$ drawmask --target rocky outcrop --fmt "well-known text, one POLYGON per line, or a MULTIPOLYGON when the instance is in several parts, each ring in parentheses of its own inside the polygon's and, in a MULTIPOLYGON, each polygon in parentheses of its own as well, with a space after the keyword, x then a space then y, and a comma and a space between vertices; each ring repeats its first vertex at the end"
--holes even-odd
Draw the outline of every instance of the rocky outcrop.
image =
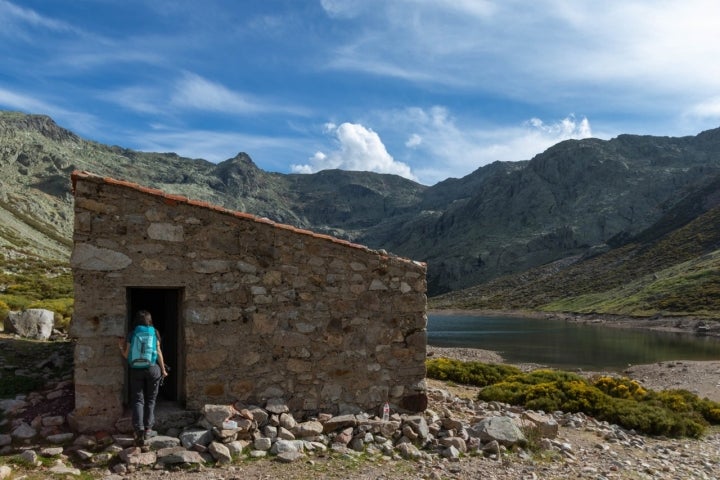
POLYGON ((48 340, 51 336, 53 332, 54 322, 54 312, 44 309, 29 309, 19 312, 9 311, 4 321, 4 329, 6 333, 13 333, 25 338, 29 338, 37 340, 48 340))

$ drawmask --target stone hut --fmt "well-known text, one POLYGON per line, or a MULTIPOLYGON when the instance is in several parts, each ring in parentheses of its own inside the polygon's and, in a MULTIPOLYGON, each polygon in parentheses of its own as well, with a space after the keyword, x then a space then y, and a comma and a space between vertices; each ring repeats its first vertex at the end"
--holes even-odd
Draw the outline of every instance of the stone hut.
POLYGON ((75 409, 70 419, 78 431, 111 430, 127 405, 126 369, 117 342, 128 333, 134 311, 149 309, 162 338, 162 348, 171 373, 161 390, 161 401, 173 402, 189 410, 199 410, 205 404, 245 403, 264 406, 268 400, 282 399, 296 415, 374 411, 387 401, 397 410, 415 412, 425 409, 426 305, 426 265, 349 242, 119 180, 74 171, 72 178, 75 200, 74 248, 71 260, 74 277, 75 305, 70 334, 75 338, 75 409))

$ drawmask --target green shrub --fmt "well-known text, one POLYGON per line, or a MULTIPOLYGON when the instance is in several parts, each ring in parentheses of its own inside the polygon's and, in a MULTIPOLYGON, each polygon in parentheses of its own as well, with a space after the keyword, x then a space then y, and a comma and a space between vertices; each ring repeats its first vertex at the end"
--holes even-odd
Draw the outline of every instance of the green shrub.
POLYGON ((50 310, 55 313, 55 327, 64 330, 68 328, 73 311, 74 302, 74 298, 58 298, 56 299, 39 300, 30 303, 27 308, 40 308, 50 310))
POLYGON ((653 435, 663 435, 673 437, 700 437, 708 424, 703 417, 697 412, 683 414, 661 407, 644 402, 625 399, 613 399, 612 401, 601 404, 595 414, 597 418, 621 425, 626 428, 653 435))
POLYGON ((442 380, 447 380, 463 384, 483 387, 500 381, 512 375, 520 374, 522 372, 518 368, 506 365, 496 364, 489 364, 478 362, 465 362, 441 357, 426 361, 427 377, 442 380))
POLYGON ((579 375, 571 372, 548 369, 538 369, 531 372, 523 374, 520 371, 518 376, 509 378, 509 380, 514 380, 521 381, 522 383, 535 384, 553 382, 586 381, 579 375))
POLYGON ((712 424, 720 424, 720 403, 705 399, 700 402, 697 408, 698 410, 705 419, 712 424))
POLYGON ((478 396, 481 400, 502 402, 519 405, 532 409, 548 411, 583 412, 596 418, 647 434, 679 437, 684 436, 697 437, 703 433, 708 422, 718 423, 716 415, 720 413, 720 405, 707 401, 702 401, 688 392, 665 392, 657 393, 645 390, 631 380, 604 377, 592 383, 572 373, 543 370, 511 377, 506 380, 482 389, 478 396))
POLYGON ((706 398, 702 400, 696 395, 686 390, 678 389, 657 392, 653 391, 648 392, 647 402, 667 408, 677 413, 698 414, 711 424, 720 424, 720 403, 712 401, 706 398))
POLYGON ((507 365, 466 362, 444 358, 438 358, 426 361, 427 377, 481 387, 478 399, 488 401, 494 401, 523 406, 529 409, 548 411, 583 412, 596 418, 647 434, 677 437, 696 437, 701 436, 708 424, 720 424, 720 403, 700 398, 684 389, 658 392, 644 389, 638 382, 623 377, 619 378, 602 376, 590 381, 574 373, 547 369, 541 369, 526 373, 507 365))
MULTIPOLYGON (((501 382, 488 386, 482 389, 477 397, 482 400, 489 400, 516 405, 525 405, 528 391, 528 385, 517 382, 501 382)), ((548 411, 558 410, 550 406, 540 409, 548 411)), ((551 396, 548 396, 548 402, 552 402, 551 396)))
POLYGON ((9 310, 16 311, 20 311, 25 309, 33 300, 25 296, 17 295, 4 294, 0 296, 0 300, 4 302, 9 308, 9 310))

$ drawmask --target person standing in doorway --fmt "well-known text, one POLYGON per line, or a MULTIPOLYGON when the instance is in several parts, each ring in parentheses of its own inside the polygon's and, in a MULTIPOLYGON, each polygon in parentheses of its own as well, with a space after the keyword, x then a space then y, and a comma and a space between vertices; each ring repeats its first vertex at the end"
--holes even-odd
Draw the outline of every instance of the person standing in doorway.
POLYGON ((168 375, 160 345, 160 337, 157 329, 153 326, 151 314, 145 310, 140 310, 135 315, 133 329, 125 339, 120 339, 119 346, 123 357, 128 361, 130 396, 132 407, 132 420, 136 446, 143 446, 148 438, 154 434, 152 428, 155 421, 154 411, 161 380, 168 375))

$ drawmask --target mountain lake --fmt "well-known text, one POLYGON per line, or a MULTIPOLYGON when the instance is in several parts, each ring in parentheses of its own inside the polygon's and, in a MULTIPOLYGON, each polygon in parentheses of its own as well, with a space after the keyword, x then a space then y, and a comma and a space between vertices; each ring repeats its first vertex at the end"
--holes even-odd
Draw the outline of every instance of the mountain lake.
POLYGON ((644 364, 674 360, 720 360, 720 338, 696 335, 691 333, 677 333, 607 327, 567 322, 562 320, 510 317, 429 313, 428 318, 428 346, 474 348, 495 351, 511 364, 532 363, 571 371, 579 369, 592 371, 601 370, 619 371, 631 365, 644 364))

